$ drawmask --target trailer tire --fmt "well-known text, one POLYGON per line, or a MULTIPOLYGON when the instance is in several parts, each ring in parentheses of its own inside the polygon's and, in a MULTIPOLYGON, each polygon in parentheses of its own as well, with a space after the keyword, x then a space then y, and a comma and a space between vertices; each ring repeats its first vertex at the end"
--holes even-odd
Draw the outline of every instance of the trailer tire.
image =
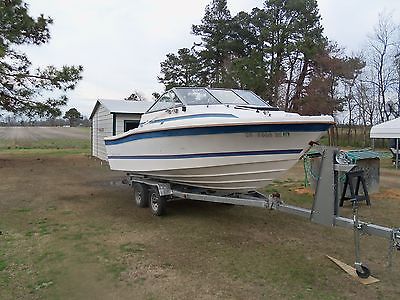
POLYGON ((362 271, 360 271, 356 269, 356 272, 359 277, 364 279, 368 278, 371 274, 369 268, 367 266, 363 265, 361 265, 361 267, 362 271))
POLYGON ((138 207, 144 208, 149 206, 149 200, 148 196, 149 196, 147 189, 147 188, 144 184, 138 183, 134 183, 133 187, 134 191, 134 198, 135 202, 138 207))
POLYGON ((156 216, 161 216, 165 214, 166 212, 166 198, 162 196, 160 196, 157 187, 152 187, 149 189, 149 193, 148 195, 150 207, 152 214, 156 216))

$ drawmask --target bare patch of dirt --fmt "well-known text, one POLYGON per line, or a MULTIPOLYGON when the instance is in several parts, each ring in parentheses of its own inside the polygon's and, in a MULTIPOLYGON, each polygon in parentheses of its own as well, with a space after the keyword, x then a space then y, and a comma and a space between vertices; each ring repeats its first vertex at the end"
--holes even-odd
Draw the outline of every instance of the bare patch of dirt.
MULTIPOLYGON (((384 199, 393 199, 398 200, 400 201, 400 189, 396 189, 392 188, 390 189, 384 189, 379 193, 373 196, 375 197, 373 198, 381 200, 384 199)), ((400 204, 400 202, 398 203, 400 204)))
POLYGON ((312 189, 310 188, 300 187, 293 190, 298 194, 304 195, 302 194, 304 194, 312 196, 314 193, 312 189))
MULTIPOLYGON (((396 188, 400 189, 400 179, 399 174, 393 174, 389 175, 381 175, 380 178, 380 184, 382 187, 391 188, 396 188)), ((400 174, 400 171, 399 172, 400 174)))

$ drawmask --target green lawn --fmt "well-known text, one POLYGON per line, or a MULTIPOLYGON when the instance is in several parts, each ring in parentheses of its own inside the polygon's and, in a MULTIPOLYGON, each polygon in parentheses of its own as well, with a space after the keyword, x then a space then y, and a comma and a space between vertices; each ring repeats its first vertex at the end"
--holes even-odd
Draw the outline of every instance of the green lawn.
MULTIPOLYGON (((71 154, 90 154, 91 149, 90 138, 90 128, 73 128, 74 132, 81 133, 82 136, 76 137, 72 137, 68 134, 68 128, 50 128, 57 134, 49 135, 55 137, 45 138, 40 138, 40 135, 24 136, 22 138, 18 137, 12 138, 0 138, 0 153, 7 154, 35 155, 36 154, 54 154, 58 155, 71 154), (64 131, 61 133, 56 131, 58 129, 64 131), (67 133, 64 137, 62 133, 67 133)), ((41 128, 34 129, 30 128, 28 130, 31 132, 40 134, 41 128)), ((6 128, 2 128, 3 131, 8 129, 6 128)))
MULTIPOLYGON (((394 255, 394 268, 390 271, 385 267, 387 250, 386 240, 373 237, 362 237, 362 257, 382 282, 366 287, 351 279, 324 256, 329 254, 351 265, 354 260, 353 236, 351 230, 319 226, 301 218, 274 211, 248 207, 230 206, 192 201, 176 201, 168 203, 168 214, 164 217, 153 217, 148 209, 141 209, 134 205, 131 188, 120 184, 124 174, 120 172, 110 171, 107 165, 87 156, 90 152, 90 140, 68 139, 53 139, 32 142, 23 146, 7 146, 0 149, 0 280, 0 299, 315 299, 398 299, 400 295, 399 282, 400 278, 399 255, 394 255)), ((390 164, 387 158, 383 162, 381 193, 372 195, 372 208, 361 207, 361 218, 383 225, 399 225, 400 205, 400 186, 396 185, 397 173, 390 164)), ((312 192, 305 190, 302 164, 298 163, 286 176, 265 189, 266 194, 277 190, 289 204, 310 207, 312 202, 312 192)), ((349 215, 352 208, 345 206, 342 213, 349 215)))

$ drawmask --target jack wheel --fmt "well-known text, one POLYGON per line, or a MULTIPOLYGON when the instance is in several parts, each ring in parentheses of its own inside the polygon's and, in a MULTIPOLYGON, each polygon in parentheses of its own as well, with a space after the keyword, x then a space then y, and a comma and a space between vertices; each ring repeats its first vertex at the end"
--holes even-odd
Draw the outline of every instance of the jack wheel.
POLYGON ((369 268, 364 265, 361 265, 361 267, 362 271, 360 271, 356 269, 356 272, 359 277, 364 279, 368 278, 371 274, 369 268))
POLYGON ((144 184, 138 183, 134 183, 133 187, 134 191, 134 199, 137 206, 142 208, 147 207, 149 206, 148 193, 147 188, 144 184))
POLYGON ((161 216, 165 214, 166 212, 166 198, 159 195, 158 189, 155 187, 151 187, 149 190, 149 196, 150 208, 153 215, 157 216, 161 216))

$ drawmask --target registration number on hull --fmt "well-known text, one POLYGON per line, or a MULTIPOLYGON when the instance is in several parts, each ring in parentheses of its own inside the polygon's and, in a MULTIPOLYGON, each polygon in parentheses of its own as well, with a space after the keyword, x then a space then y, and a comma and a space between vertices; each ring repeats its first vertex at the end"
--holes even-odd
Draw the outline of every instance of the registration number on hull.
POLYGON ((274 137, 287 137, 291 134, 288 132, 247 132, 249 133, 245 133, 246 137, 267 138, 274 137))

